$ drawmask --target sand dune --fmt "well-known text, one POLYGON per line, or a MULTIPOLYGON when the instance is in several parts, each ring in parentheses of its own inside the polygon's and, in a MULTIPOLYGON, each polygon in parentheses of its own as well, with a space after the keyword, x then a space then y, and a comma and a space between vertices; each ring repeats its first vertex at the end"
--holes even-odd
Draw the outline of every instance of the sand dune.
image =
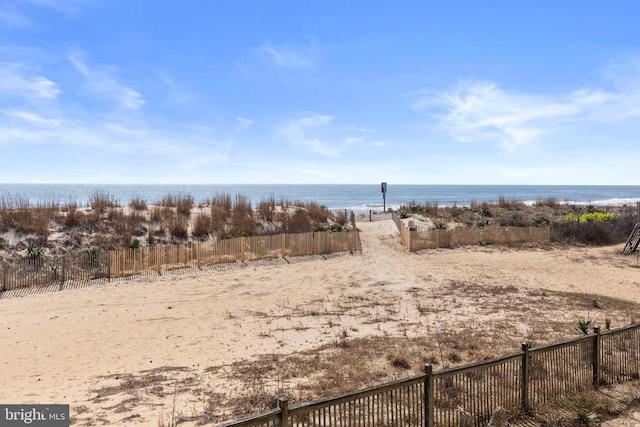
MULTIPOLYGON (((121 425, 156 425, 159 416, 177 407, 188 420, 180 425, 195 425, 209 393, 227 393, 234 389, 219 371, 234 362, 251 360, 263 354, 284 354, 313 349, 333 341, 347 327, 351 337, 382 335, 421 335, 446 324, 453 328, 465 322, 496 318, 496 329, 523 308, 512 302, 485 314, 464 287, 512 286, 517 289, 544 290, 549 296, 556 292, 582 292, 590 298, 613 297, 640 304, 640 269, 636 268, 636 258, 619 256, 620 247, 588 248, 564 247, 529 248, 469 247, 409 253, 401 246, 394 223, 389 219, 360 223, 363 253, 297 262, 172 274, 158 277, 136 279, 54 293, 31 295, 0 300, 1 323, 0 338, 5 350, 0 370, 0 401, 15 403, 69 403, 76 425, 106 422, 121 425), (416 318, 415 292, 423 293, 425 304, 433 304, 448 310, 446 318, 436 312, 422 316, 413 326, 406 320, 416 318), (376 316, 376 304, 385 301, 395 305, 397 316, 373 324, 365 321, 366 316, 376 316), (368 313, 354 303, 340 315, 340 329, 332 328, 330 313, 345 301, 370 300, 368 313), (138 387, 133 394, 134 381, 154 376, 162 377, 155 389, 138 387)), ((616 327, 640 317, 640 310, 591 312, 596 321, 602 323, 607 315, 616 327)), ((559 321, 570 324, 578 313, 586 313, 582 306, 553 311, 530 304, 531 313, 546 313, 559 321)), ((512 328, 525 334, 541 328, 526 324, 526 319, 512 328)))

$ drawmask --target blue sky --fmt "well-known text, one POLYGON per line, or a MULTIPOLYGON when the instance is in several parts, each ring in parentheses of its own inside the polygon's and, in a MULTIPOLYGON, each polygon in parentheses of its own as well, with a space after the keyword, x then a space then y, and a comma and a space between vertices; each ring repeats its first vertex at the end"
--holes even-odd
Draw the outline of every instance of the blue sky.
POLYGON ((640 184, 640 1, 418 1, 122 0, 0 0, 0 183, 322 183, 369 184, 384 181, 401 184, 640 184))

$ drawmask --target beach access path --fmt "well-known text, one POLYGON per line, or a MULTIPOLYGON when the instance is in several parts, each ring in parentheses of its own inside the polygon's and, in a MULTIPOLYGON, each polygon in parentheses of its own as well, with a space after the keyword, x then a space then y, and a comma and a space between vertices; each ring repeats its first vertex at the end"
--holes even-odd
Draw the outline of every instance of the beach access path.
MULTIPOLYGON (((346 300, 391 301, 400 314, 415 309, 415 298, 407 293, 414 289, 436 297, 441 288, 457 282, 485 286, 508 286, 549 291, 577 292, 625 299, 640 303, 640 270, 629 266, 634 260, 619 255, 620 247, 588 248, 566 247, 522 248, 476 246, 409 253, 400 243, 396 226, 390 219, 359 221, 363 253, 328 257, 324 260, 272 264, 205 271, 194 270, 154 277, 137 278, 66 291, 0 299, 0 338, 5 350, 0 366, 0 401, 14 403, 70 403, 78 421, 102 420, 117 424, 154 425, 162 407, 165 413, 175 404, 193 411, 202 410, 200 400, 205 392, 234 393, 233 387, 215 369, 237 362, 251 360, 263 354, 286 354, 315 348, 333 342, 345 327, 352 337, 386 334, 393 336, 408 332, 395 321, 369 325, 355 312, 340 317, 341 328, 333 328, 323 310, 330 312, 346 300), (173 394, 140 393, 136 402, 126 403, 129 396, 121 380, 157 371, 170 379, 193 378, 193 390, 179 395, 176 403, 172 403, 173 394)), ((444 315, 425 316, 424 322, 437 326, 444 321, 449 328, 467 322, 474 302, 463 294, 454 296, 463 309, 444 315)), ((517 307, 507 307, 495 315, 508 317, 517 307)), ((408 334, 422 334, 426 329, 418 327, 408 334)))

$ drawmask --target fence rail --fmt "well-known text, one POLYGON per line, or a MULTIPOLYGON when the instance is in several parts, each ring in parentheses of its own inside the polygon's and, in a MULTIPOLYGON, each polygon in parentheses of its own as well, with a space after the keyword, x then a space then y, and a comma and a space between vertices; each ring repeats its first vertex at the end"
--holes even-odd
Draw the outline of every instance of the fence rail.
POLYGON ((101 253, 92 251, 80 254, 9 260, 0 262, 0 291, 8 291, 26 288, 42 288, 58 285, 62 286, 70 282, 95 283, 123 277, 146 275, 158 275, 174 270, 192 268, 200 268, 228 263, 243 263, 266 259, 273 259, 309 255, 321 255, 340 252, 357 252, 359 248, 359 236, 356 228, 353 232, 320 232, 254 236, 179 245, 149 247, 134 249, 113 250, 101 253))
POLYGON ((448 230, 441 229, 427 230, 420 230, 407 226, 397 214, 393 213, 392 217, 400 233, 401 242, 412 252, 425 249, 444 248, 454 246, 487 244, 539 243, 550 243, 550 227, 514 227, 492 226, 470 228, 466 227, 459 227, 448 230))
POLYGON ((329 426, 350 427, 380 425, 405 427, 418 426, 485 426, 499 409, 507 411, 512 417, 524 414, 544 404, 590 389, 640 378, 640 323, 601 333, 599 327, 593 328, 595 333, 553 344, 534 348, 523 342, 519 352, 489 360, 434 372, 430 364, 426 364, 424 374, 331 398, 289 406, 286 398, 279 398, 278 407, 266 413, 223 424, 220 427, 250 427, 329 426))

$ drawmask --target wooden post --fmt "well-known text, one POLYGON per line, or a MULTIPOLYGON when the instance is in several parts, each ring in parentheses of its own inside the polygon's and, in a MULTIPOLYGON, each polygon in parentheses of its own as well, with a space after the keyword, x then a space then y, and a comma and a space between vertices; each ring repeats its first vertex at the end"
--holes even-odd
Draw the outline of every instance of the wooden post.
POLYGON ((370 208, 369 213, 369 221, 372 222, 372 211, 370 208))
POLYGON ((425 379, 424 382, 424 400, 423 404, 424 408, 424 427, 434 427, 434 398, 433 375, 433 368, 431 363, 426 363, 424 366, 425 379))
POLYGON ((245 261, 245 247, 246 243, 245 241, 245 237, 241 237, 240 244, 241 242, 241 262, 244 263, 245 261))
POLYGON ((600 365, 600 348, 601 344, 600 327, 594 325, 593 359, 593 384, 596 389, 599 387, 600 383, 599 375, 600 365))
POLYGON ((523 342, 521 346, 523 353, 522 359, 521 386, 521 408, 524 413, 529 413, 528 392, 528 385, 529 377, 528 379, 529 363, 529 346, 527 342, 523 342))
POLYGON ((637 202, 637 218, 636 222, 639 223, 640 223, 640 202, 637 202))
POLYGON ((196 245, 196 250, 197 268, 200 269, 201 267, 201 242, 198 242, 196 245))
POLYGON ((107 277, 109 283, 111 280, 111 257, 112 251, 110 250, 107 255, 107 277))
POLYGON ((156 264, 158 276, 162 274, 162 255, 161 248, 162 247, 158 246, 156 248, 156 264))
POLYGON ((3 260, 2 263, 2 271, 3 269, 2 278, 2 291, 6 291, 7 289, 7 262, 3 260))
POLYGON ((65 279, 65 273, 66 255, 63 255, 62 258, 61 278, 60 286, 62 287, 64 285, 65 279))
POLYGON ((288 399, 285 397, 280 397, 278 400, 278 407, 279 407, 281 411, 280 416, 280 423, 279 427, 288 427, 288 399))
POLYGON ((282 258, 285 258, 286 252, 286 235, 284 232, 281 236, 281 248, 282 258))

